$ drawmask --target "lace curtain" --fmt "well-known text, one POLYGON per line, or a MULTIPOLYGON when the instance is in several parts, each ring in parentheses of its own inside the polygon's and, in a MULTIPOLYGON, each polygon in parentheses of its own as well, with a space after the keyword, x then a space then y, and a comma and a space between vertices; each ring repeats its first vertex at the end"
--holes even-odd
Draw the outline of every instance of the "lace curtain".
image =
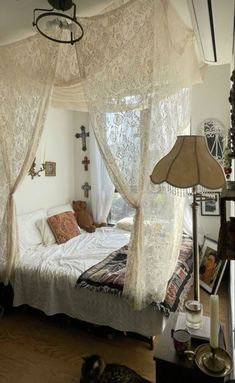
POLYGON ((49 43, 39 36, 33 37, 4 47, 0 47, 0 169, 1 179, 0 190, 1 194, 0 211, 0 225, 1 229, 0 246, 1 272, 1 280, 7 281, 13 270, 18 251, 18 243, 14 201, 14 194, 17 188, 27 173, 33 161, 42 131, 53 84, 56 62, 56 57, 57 47, 49 43))
POLYGON ((79 70, 83 80, 84 91, 94 132, 111 178, 117 190, 136 211, 132 233, 129 245, 127 267, 124 290, 124 294, 131 302, 134 308, 140 309, 154 300, 163 300, 168 282, 176 263, 180 248, 184 201, 178 197, 156 193, 149 178, 155 163, 171 149, 178 134, 189 133, 190 113, 190 88, 193 82, 200 77, 196 64, 192 34, 183 24, 167 1, 136 0, 128 2, 119 8, 90 20, 82 20, 85 32, 83 41, 76 46, 79 70))
POLYGON ((196 58, 192 31, 186 28, 171 6, 168 0, 131 0, 119 2, 124 4, 100 15, 80 20, 84 30, 84 37, 74 46, 60 45, 57 67, 55 63, 56 56, 54 50, 58 46, 36 35, 18 44, 1 48, 1 125, 1 170, 3 175, 0 188, 4 199, 1 203, 1 225, 4 232, 1 245, 2 257, 8 260, 8 276, 14 263, 16 251, 12 249, 10 242, 6 243, 7 221, 11 224, 13 215, 10 202, 17 185, 26 173, 33 159, 41 132, 55 71, 54 88, 53 96, 61 104, 88 107, 94 132, 109 174, 116 188, 136 211, 129 248, 124 293, 131 301, 134 307, 138 309, 142 308, 154 299, 160 300, 164 299, 167 282, 175 265, 181 240, 180 230, 182 221, 183 203, 179 198, 156 193, 148 178, 155 164, 173 145, 177 135, 188 131, 190 111, 190 86, 201 79, 196 58), (11 83, 11 88, 7 88, 7 80, 11 83))

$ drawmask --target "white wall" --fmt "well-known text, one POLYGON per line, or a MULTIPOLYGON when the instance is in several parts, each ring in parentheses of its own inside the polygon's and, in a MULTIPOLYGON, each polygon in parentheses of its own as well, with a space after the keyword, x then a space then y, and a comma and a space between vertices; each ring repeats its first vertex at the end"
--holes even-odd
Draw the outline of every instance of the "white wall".
MULTIPOLYGON (((204 83, 193 86, 192 97, 192 133, 197 135, 197 127, 202 121, 208 118, 215 118, 222 122, 224 126, 228 129, 230 125, 230 105, 228 101, 230 86, 230 64, 227 65, 211 66, 206 69, 204 80, 204 83)), ((201 215, 199 210, 198 217, 199 225, 208 237, 217 241, 220 223, 220 217, 202 216, 201 215)))
POLYGON ((42 138, 38 149, 37 158, 46 161, 51 161, 56 162, 56 176, 45 176, 44 172, 41 173, 41 177, 36 177, 32 180, 30 176, 27 176, 17 191, 15 197, 18 214, 31 211, 41 208, 46 208, 70 202, 74 199, 75 195, 74 168, 74 135, 75 115, 73 111, 68 111, 50 107, 48 113, 42 138), (42 158, 45 150, 45 158, 42 158))

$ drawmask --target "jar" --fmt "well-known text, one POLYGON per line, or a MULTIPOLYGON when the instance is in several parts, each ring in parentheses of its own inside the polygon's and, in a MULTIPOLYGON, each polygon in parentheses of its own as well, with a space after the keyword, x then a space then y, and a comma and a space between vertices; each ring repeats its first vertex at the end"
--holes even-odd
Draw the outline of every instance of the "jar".
POLYGON ((202 322, 203 312, 203 308, 202 304, 198 301, 194 300, 189 300, 185 302, 186 320, 186 326, 190 328, 197 329, 201 328, 202 322))

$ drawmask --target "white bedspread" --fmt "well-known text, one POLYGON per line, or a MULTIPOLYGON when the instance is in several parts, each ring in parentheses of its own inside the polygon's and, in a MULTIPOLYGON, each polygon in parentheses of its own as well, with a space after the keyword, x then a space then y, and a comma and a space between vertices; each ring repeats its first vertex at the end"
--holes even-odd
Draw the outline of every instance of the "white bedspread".
POLYGON ((84 232, 78 236, 61 245, 39 246, 22 251, 20 257, 12 283, 14 288, 14 306, 26 304, 41 310, 48 315, 53 315, 59 313, 63 313, 75 318, 102 325, 106 325, 124 331, 134 331, 146 335, 154 335, 161 332, 164 319, 162 314, 149 307, 139 312, 133 311, 127 302, 122 298, 108 294, 91 292, 86 289, 76 289, 75 286, 77 280, 81 273, 106 257, 113 251, 121 247, 129 242, 130 233, 116 228, 106 227, 97 229, 95 233, 88 233, 84 232))

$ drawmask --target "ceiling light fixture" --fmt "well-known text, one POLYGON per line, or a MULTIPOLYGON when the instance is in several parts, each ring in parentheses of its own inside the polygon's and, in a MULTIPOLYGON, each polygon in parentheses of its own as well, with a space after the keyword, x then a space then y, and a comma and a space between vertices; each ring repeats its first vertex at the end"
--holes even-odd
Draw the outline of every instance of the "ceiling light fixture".
POLYGON ((72 0, 48 0, 48 3, 54 8, 48 9, 42 9, 38 8, 34 9, 34 13, 33 26, 35 25, 40 34, 41 34, 48 39, 60 43, 73 44, 79 41, 83 37, 84 33, 82 26, 78 21, 76 17, 76 6, 72 0), (72 16, 64 13, 54 11, 55 9, 64 12, 71 9, 73 7, 73 12, 72 16), (58 32, 60 31, 64 33, 61 33, 61 38, 58 37, 58 32), (40 13, 36 18, 36 12, 40 12, 40 13))

